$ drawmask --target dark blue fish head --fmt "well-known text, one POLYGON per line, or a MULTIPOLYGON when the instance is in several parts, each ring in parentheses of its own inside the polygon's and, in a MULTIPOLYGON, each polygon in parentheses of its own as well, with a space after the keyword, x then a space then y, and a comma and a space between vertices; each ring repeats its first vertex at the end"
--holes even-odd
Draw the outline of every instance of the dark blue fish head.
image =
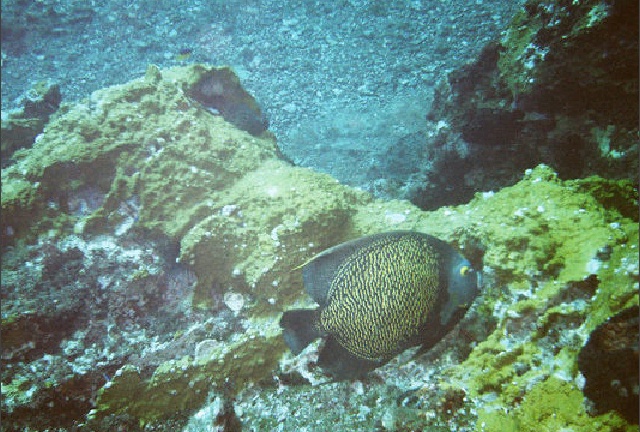
POLYGON ((480 273, 471 268, 470 262, 465 258, 456 252, 452 252, 449 262, 447 266, 449 272, 446 276, 447 282, 447 291, 448 297, 446 302, 440 311, 440 324, 446 326, 457 319, 458 315, 456 312, 461 311, 466 311, 478 294, 479 277, 480 273))

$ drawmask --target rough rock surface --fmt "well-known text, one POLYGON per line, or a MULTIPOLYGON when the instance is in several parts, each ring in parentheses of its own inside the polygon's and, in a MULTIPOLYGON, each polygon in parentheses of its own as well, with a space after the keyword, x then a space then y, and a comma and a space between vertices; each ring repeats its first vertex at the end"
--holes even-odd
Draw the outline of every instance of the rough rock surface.
POLYGON ((523 170, 541 162, 552 165, 563 179, 578 178, 596 174, 611 178, 624 178, 637 181, 638 175, 638 24, 638 3, 634 1, 612 1, 529 0, 514 18, 500 39, 487 44, 477 60, 452 72, 436 91, 433 108, 427 117, 435 123, 430 159, 433 164, 422 187, 414 191, 411 200, 422 208, 433 209, 442 205, 467 201, 477 190, 494 190, 516 182, 523 170), (442 194, 447 188, 456 192, 442 194))
POLYGON ((596 412, 617 411, 632 423, 638 424, 638 410, 639 400, 637 387, 639 380, 638 371, 640 367, 638 358, 639 328, 639 309, 637 305, 622 311, 599 326, 590 334, 588 342, 580 352, 578 360, 579 369, 585 376, 585 384, 584 393, 594 403, 596 412))
POLYGON ((538 430, 570 425, 576 430, 593 430, 594 426, 632 430, 617 412, 591 413, 586 408, 576 357, 592 330, 622 309, 638 304, 638 233, 637 190, 632 183, 594 177, 563 182, 548 165, 527 169, 520 183, 500 191, 479 193, 467 204, 426 213, 407 201, 382 201, 338 183, 330 177, 279 160, 274 140, 268 132, 255 136, 236 127, 189 96, 192 85, 218 68, 196 66, 161 71, 151 66, 144 78, 100 91, 54 118, 32 148, 15 153, 16 162, 2 170, 2 242, 2 336, 10 344, 2 377, 3 428, 64 428, 154 430, 193 430, 238 419, 248 429, 300 430, 305 427, 345 429, 538 430), (327 247, 358 236, 394 229, 415 229, 438 236, 461 250, 484 275, 483 291, 459 327, 428 353, 405 353, 361 382, 328 383, 314 366, 317 344, 293 359, 287 351, 277 323, 282 310, 311 303, 301 288, 300 264, 327 247), (559 411, 551 395, 565 402, 559 411))
POLYGON ((1 128, 2 138, 0 152, 3 166, 8 165, 12 155, 17 149, 30 147, 41 132, 51 116, 60 106, 62 99, 59 85, 47 80, 39 82, 26 92, 21 101, 21 107, 10 111, 2 111, 2 119, 1 128))

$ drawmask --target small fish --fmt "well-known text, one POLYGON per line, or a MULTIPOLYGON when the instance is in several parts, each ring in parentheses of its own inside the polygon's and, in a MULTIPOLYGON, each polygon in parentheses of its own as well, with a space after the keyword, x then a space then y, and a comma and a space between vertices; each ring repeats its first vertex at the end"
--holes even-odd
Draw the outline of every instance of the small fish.
POLYGON ((188 59, 192 54, 194 49, 190 48, 182 48, 178 53, 176 56, 176 60, 180 61, 184 61, 188 59))
POLYGON ((323 371, 337 379, 356 378, 383 364, 407 348, 418 345, 430 348, 458 322, 477 294, 478 279, 469 262, 445 242, 426 234, 409 231, 398 231, 368 236, 338 245, 322 252, 303 265, 303 282, 307 292, 320 306, 315 309, 285 311, 280 321, 285 341, 294 355, 298 354, 312 341, 320 337, 326 338, 319 354, 319 365, 323 371))

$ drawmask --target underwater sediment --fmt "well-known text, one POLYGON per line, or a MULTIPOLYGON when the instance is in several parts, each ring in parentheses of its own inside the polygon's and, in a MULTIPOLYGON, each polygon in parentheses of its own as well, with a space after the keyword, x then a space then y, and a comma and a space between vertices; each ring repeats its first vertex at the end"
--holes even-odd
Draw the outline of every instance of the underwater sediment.
MULTIPOLYGON (((594 342, 582 356, 593 332, 599 341, 604 323, 625 329, 616 316, 638 305, 638 192, 633 182, 595 176, 563 181, 550 165, 529 166, 514 186, 477 193, 468 203, 424 212, 406 200, 375 200, 367 193, 342 185, 330 176, 283 162, 254 100, 241 87, 230 69, 196 65, 162 70, 151 65, 143 78, 99 91, 79 103, 60 107, 30 148, 14 151, 12 163, 2 169, 2 341, 2 430, 58 428, 88 430, 164 430, 243 427, 247 430, 325 430, 329 428, 363 430, 560 430, 637 430, 633 416, 588 397, 593 383, 588 364, 612 361, 594 342), (316 366, 318 344, 293 357, 286 347, 278 323, 283 310, 314 305, 303 290, 299 267, 320 251, 353 238, 390 230, 416 230, 449 242, 483 273, 481 292, 459 325, 429 352, 408 351, 360 381, 330 382, 316 366)), ((637 389, 612 376, 609 390, 625 400, 637 399, 637 389)), ((624 332, 611 332, 611 344, 637 355, 637 341, 624 332)))

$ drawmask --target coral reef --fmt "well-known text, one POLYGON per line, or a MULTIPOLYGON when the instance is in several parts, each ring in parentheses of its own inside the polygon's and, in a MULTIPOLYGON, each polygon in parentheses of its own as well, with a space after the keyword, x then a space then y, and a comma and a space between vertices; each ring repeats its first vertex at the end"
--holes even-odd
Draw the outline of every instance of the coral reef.
POLYGON ((1 128, 2 138, 0 152, 3 166, 7 165, 12 155, 17 149, 30 147, 36 138, 43 130, 44 126, 49 120, 51 115, 55 113, 60 106, 62 99, 59 85, 45 79, 35 84, 21 99, 21 108, 8 111, 2 111, 2 119, 1 128))
POLYGON ((433 121, 434 146, 431 151, 434 164, 423 186, 414 192, 411 200, 422 208, 433 209, 443 205, 468 201, 475 191, 496 189, 515 183, 523 170, 541 162, 552 165, 564 179, 595 175, 638 182, 638 132, 638 3, 631 1, 614 2, 599 0, 574 2, 566 0, 529 0, 514 18, 501 39, 487 44, 477 60, 452 72, 436 91, 433 107, 427 118, 433 121), (447 187, 456 191, 452 194, 440 192, 447 187))
MULTIPOLYGON (((367 195, 340 185, 331 177, 300 168, 294 168, 279 160, 272 137, 252 137, 189 96, 204 78, 214 77, 234 95, 241 94, 237 79, 228 68, 192 67, 161 72, 152 65, 143 79, 97 92, 48 124, 42 138, 30 149, 17 152, 15 163, 3 170, 2 220, 5 258, 13 254, 33 254, 34 265, 25 270, 16 256, 14 266, 4 265, 3 291, 11 306, 3 309, 3 334, 9 342, 6 352, 17 364, 15 373, 4 377, 3 382, 23 383, 23 369, 46 350, 60 363, 69 363, 58 345, 100 342, 92 349, 109 353, 88 375, 87 381, 105 384, 99 393, 95 387, 75 396, 94 401, 96 422, 109 414, 149 421, 199 405, 206 395, 192 392, 232 378, 238 388, 271 370, 284 348, 274 314, 301 295, 291 270, 314 252, 346 238, 352 203, 371 200, 367 195), (167 361, 186 361, 202 340, 220 341, 218 351, 209 352, 205 366, 190 370, 164 405, 151 395, 160 387, 166 389, 167 361), (126 399, 117 404, 119 381, 137 376, 139 391, 150 395, 148 404, 135 409, 126 399), (175 259, 188 263, 195 273, 193 284, 176 276, 175 259), (144 321, 148 336, 169 347, 149 347, 136 354, 144 321), (48 301, 57 305, 52 312, 20 300, 32 296, 36 302, 48 301), (203 316, 183 304, 192 301, 196 309, 220 317, 191 326, 203 316), (235 343, 220 329, 234 327, 247 335, 235 343), (98 331, 120 335, 102 344, 98 331), (53 334, 50 330, 55 319, 68 323, 53 334), (257 370, 237 358, 255 359, 257 370), (111 278, 104 266, 118 270, 111 278), (268 321, 260 321, 259 315, 269 312, 268 321), (110 252, 100 259, 98 248, 110 252), (264 333, 275 323, 272 336, 264 333), (85 335, 73 331, 88 328, 85 335)), ((37 408, 52 401, 38 386, 24 406, 37 408)), ((11 422, 30 413, 10 404, 11 422)), ((6 386, 8 398, 20 402, 11 386, 6 386)), ((32 426, 47 427, 45 419, 34 418, 32 426)), ((63 376, 49 385, 55 388, 70 379, 63 376)), ((255 101, 249 97, 247 110, 256 111, 255 101)), ((61 407, 54 403, 51 419, 61 407)))
MULTIPOLYGON (((230 89, 238 83, 229 69, 194 66, 163 70, 150 66, 144 78, 97 92, 50 121, 34 146, 14 153, 14 162, 2 170, 2 272, 3 428, 58 428, 168 430, 241 422, 244 428, 295 430, 303 427, 404 430, 498 430, 498 425, 510 425, 513 430, 556 429, 560 422, 577 430, 593 430, 593 426, 633 429, 616 411, 594 412, 585 404, 577 357, 591 332, 613 315, 638 303, 638 248, 637 189, 629 182, 592 177, 564 181, 546 164, 527 169, 519 183, 499 191, 479 193, 467 204, 426 213, 407 201, 384 201, 340 184, 329 176, 281 161, 270 133, 250 134, 193 96, 194 85, 214 76, 228 78, 230 89), (311 304, 302 288, 299 266, 323 249, 351 238, 394 229, 418 230, 444 239, 462 252, 484 275, 483 291, 459 326, 429 352, 408 351, 359 382, 328 382, 316 366, 318 343, 294 359, 286 349, 278 323, 281 311, 311 304), (567 402, 561 413, 555 411, 549 396, 567 402)), ((244 108, 256 114, 253 100, 244 108)))
MULTIPOLYGON (((316 369, 317 351, 303 351, 297 363, 283 362, 275 384, 279 396, 272 396, 272 390, 249 389, 239 395, 237 402, 245 414, 242 420, 251 428, 281 427, 285 430, 300 428, 315 421, 314 403, 332 407, 327 423, 346 428, 405 430, 539 430, 552 430, 569 425, 576 430, 635 430, 620 413, 614 411, 592 412, 582 393, 584 378, 578 371, 577 356, 591 331, 613 314, 638 303, 638 220, 625 218, 612 206, 606 211, 598 199, 583 190, 594 190, 601 180, 563 181, 548 167, 542 165, 526 172, 523 179, 514 186, 495 193, 478 194, 469 204, 441 209, 435 212, 423 212, 402 201, 383 202, 375 201, 357 208, 352 223, 362 234, 391 228, 414 229, 433 234, 457 244, 474 261, 484 263, 484 290, 459 327, 430 352, 402 357, 373 373, 375 377, 360 383, 327 384, 316 369), (259 413, 266 412, 277 413, 277 420, 259 413), (566 402, 559 413, 556 406, 557 400, 566 402), (297 394, 291 391, 302 383, 306 383, 297 394)), ((610 182, 609 193, 621 196, 627 182, 610 182)), ((622 207, 637 203, 637 192, 618 204, 622 207)))
POLYGON ((85 225, 75 228, 95 232, 118 225, 118 232, 125 232, 135 219, 144 228, 158 231, 172 238, 180 236, 198 212, 209 212, 207 204, 216 190, 233 182, 275 153, 274 139, 248 136, 209 112, 184 93, 190 89, 186 83, 177 84, 173 82, 181 72, 168 73, 163 77, 157 68, 150 66, 145 77, 124 86, 97 92, 72 108, 63 116, 48 124, 42 140, 27 154, 19 152, 14 154, 16 162, 2 172, 3 183, 7 185, 2 197, 4 241, 12 242, 11 236, 6 236, 7 226, 13 233, 20 234, 26 220, 34 232, 45 231, 44 223, 49 228, 75 223, 89 214, 85 225), (69 197, 90 193, 95 194, 94 207, 84 198, 84 204, 71 202, 69 197), (166 188, 167 177, 173 178, 172 188, 166 188))
POLYGON ((252 308, 272 312, 278 311, 297 297, 302 282, 300 274, 292 274, 290 269, 302 264, 315 252, 332 245, 349 235, 349 219, 353 205, 371 199, 366 195, 340 185, 330 176, 316 173, 307 169, 292 167, 274 158, 227 189, 225 195, 219 199, 210 215, 204 218, 182 238, 180 260, 192 266, 198 278, 195 296, 195 303, 210 304, 213 299, 212 293, 232 287, 235 291, 247 296, 252 308))

